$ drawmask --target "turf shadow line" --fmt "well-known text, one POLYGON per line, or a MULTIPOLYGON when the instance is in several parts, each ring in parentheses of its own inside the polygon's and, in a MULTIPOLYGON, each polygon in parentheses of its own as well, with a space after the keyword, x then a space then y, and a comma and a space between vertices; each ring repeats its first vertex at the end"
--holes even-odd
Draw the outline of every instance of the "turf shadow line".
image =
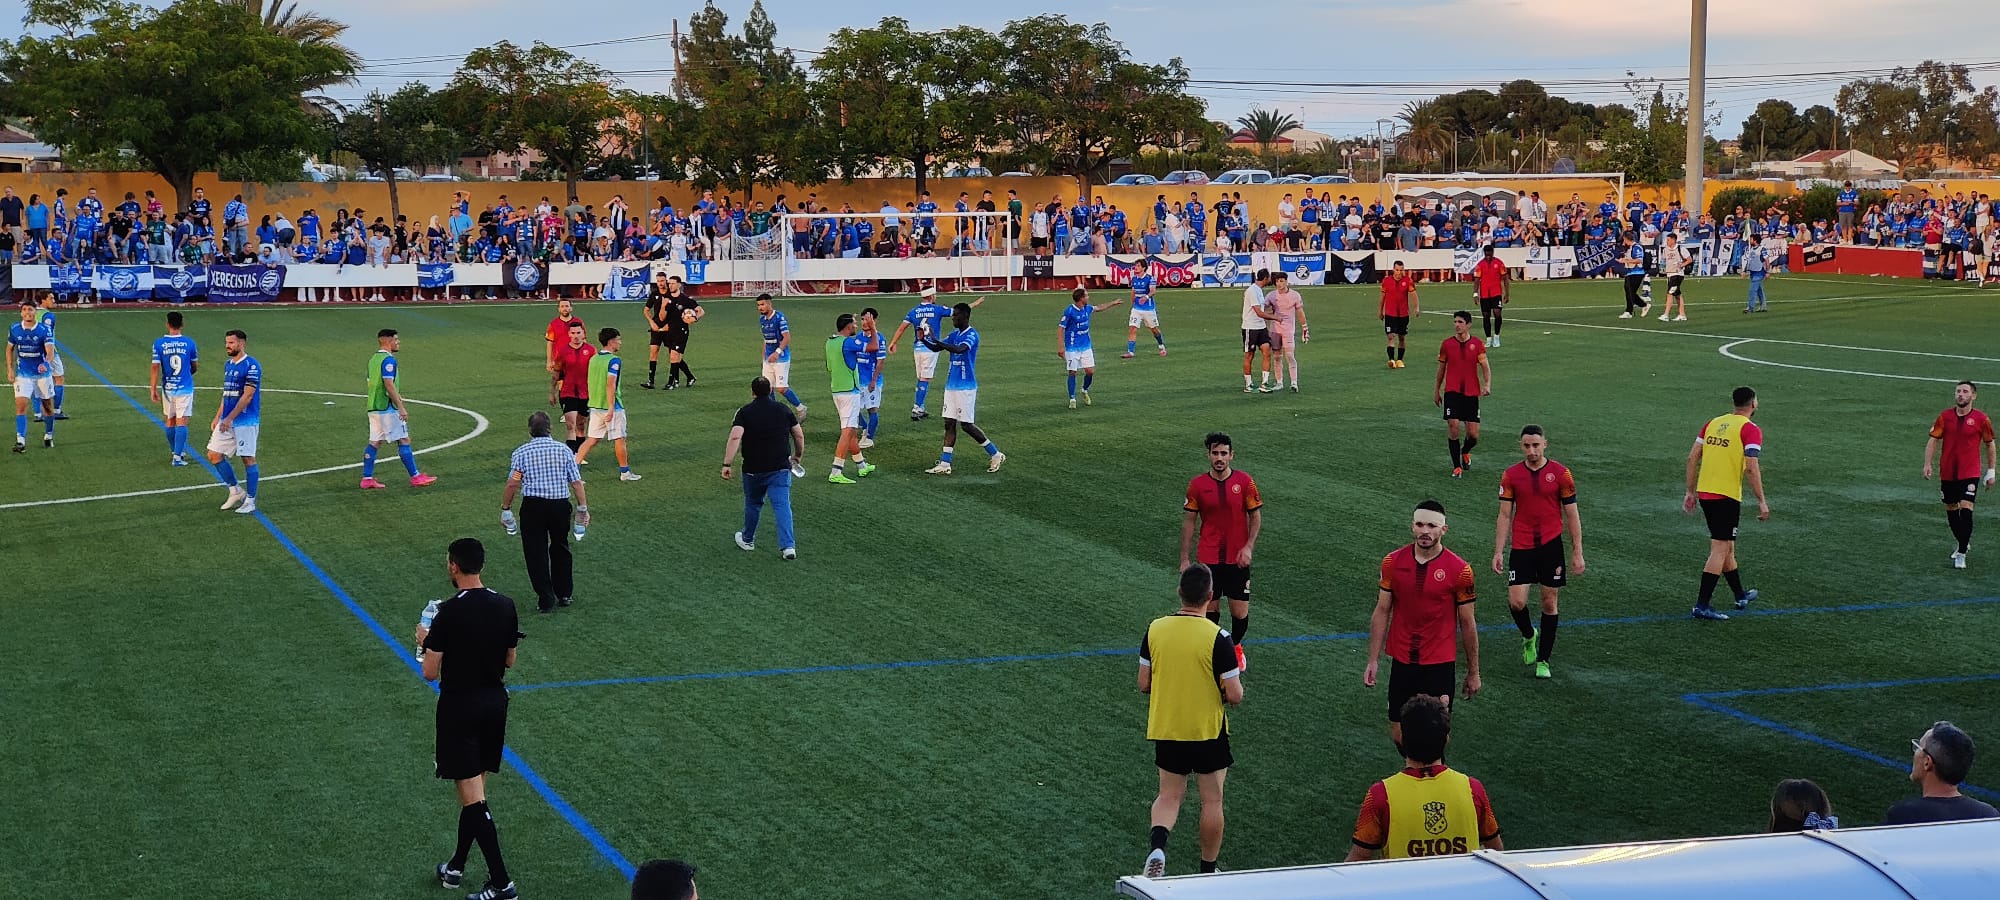
MULTIPOLYGON (((1135 652, 1129 646, 1043 653, 850 664, 839 664, 645 676, 618 677, 524 684, 509 687, 512 693, 570 688, 655 684, 836 673, 848 673, 1052 661, 1124 655, 1135 652)), ((1767 617, 1804 614, 1858 612, 1979 605, 2000 603, 2000 596, 1849 604, 1834 606, 1756 609, 1736 614, 1740 617, 1767 617)), ((1367 632, 1345 632, 1337 633, 1248 639, 1243 643, 1253 646, 1366 640, 1367 632)), ((1563 623, 1566 628, 1687 621, 1687 616, 1676 614, 1580 619, 1563 623)), ((1480 632, 1496 633, 1516 631, 1512 624, 1481 625, 1480 632)))
MULTIPOLYGON (((256 521, 310 574, 334 595, 338 601, 392 651, 398 660, 421 678, 421 664, 380 622, 362 607, 261 510, 253 514, 256 521)), ((596 828, 565 800, 511 747, 503 747, 503 758, 515 768, 524 781, 610 864, 629 880, 635 876, 636 867, 608 842, 596 828)), ((163 430, 166 426, 159 417, 69 348, 57 343, 69 360, 81 366, 95 379, 163 430)), ((220 481, 219 473, 204 461, 204 468, 220 481)), ((434 694, 439 690, 437 684, 424 682, 434 694)))
MULTIPOLYGON (((1980 682, 2000 680, 2000 673, 1982 675, 1923 678, 1886 681, 1843 683, 1825 685, 1691 693, 1683 695, 1682 701, 1698 708, 1728 716, 1742 722, 1802 741, 1833 750, 1894 770, 1906 770, 1909 761, 1899 761, 1772 720, 1740 710, 1721 702, 1716 698, 1787 695, 1849 690, 1878 689, 1925 685, 1980 682)), ((2000 792, 1966 782, 1960 786, 1961 792, 2000 801, 2000 792)))

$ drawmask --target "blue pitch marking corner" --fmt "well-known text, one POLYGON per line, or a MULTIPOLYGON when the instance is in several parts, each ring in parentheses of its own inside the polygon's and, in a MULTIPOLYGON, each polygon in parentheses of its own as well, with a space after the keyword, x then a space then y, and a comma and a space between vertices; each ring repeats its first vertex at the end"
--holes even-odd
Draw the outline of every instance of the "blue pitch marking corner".
MULTIPOLYGON (((1737 709, 1721 701, 1744 697, 1791 695, 1827 692, 1883 689, 1916 686, 2000 681, 2000 673, 1975 675, 1932 677, 1880 681, 1856 682, 1687 693, 1681 699, 1695 707, 1729 716, 1742 722, 1849 755, 1890 769, 1903 770, 1909 767, 1909 761, 1890 758, 1737 709)), ((1968 783, 1960 786, 1963 792, 1992 800, 2000 800, 2000 792, 1968 783)))
MULTIPOLYGON (((512 693, 571 688, 654 684, 834 673, 848 673, 1051 661, 1124 655, 1136 652, 1130 646, 1041 653, 850 664, 832 664, 725 671, 599 678, 509 686, 512 693)), ((1819 613, 1865 612, 1918 608, 1967 606, 2000 603, 2000 596, 1849 604, 1830 606, 1779 608, 1766 606, 1735 614, 1739 619, 1819 613)), ((1587 619, 1564 622, 1565 628, 1658 623, 1687 621, 1685 613, 1587 619)), ((1327 634, 1256 638, 1243 642, 1252 646, 1366 640, 1366 632, 1344 632, 1327 634)), ((1481 625, 1480 632, 1513 632, 1513 624, 1481 625)))
MULTIPOLYGON (((253 517, 299 564, 331 593, 412 672, 421 676, 421 665, 409 649, 362 607, 268 517, 260 510, 253 517)), ((608 842, 598 830, 548 784, 525 759, 510 747, 503 750, 504 759, 600 856, 629 880, 635 876, 636 867, 608 842)), ((166 425, 158 416, 108 379, 71 349, 58 343, 70 361, 80 365, 94 378, 160 428, 166 425)), ((205 465, 212 477, 220 478, 214 467, 205 465)), ((428 688, 436 693, 437 685, 426 682, 428 688)))

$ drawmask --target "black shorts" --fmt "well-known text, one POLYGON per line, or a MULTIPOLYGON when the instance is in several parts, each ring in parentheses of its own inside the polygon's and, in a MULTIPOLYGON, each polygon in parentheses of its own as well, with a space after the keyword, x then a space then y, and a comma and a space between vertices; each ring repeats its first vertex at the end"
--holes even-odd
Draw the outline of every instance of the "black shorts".
POLYGON ((1682 291, 1682 284, 1685 276, 1676 274, 1667 276, 1667 290, 1670 295, 1679 296, 1682 291))
POLYGON ((1212 574, 1212 588, 1215 598, 1249 601, 1251 572, 1250 567, 1226 563, 1208 564, 1212 574))
POLYGON ((1741 501, 1727 497, 1711 498, 1699 498, 1699 503, 1708 527, 1711 541, 1736 541, 1741 511, 1741 501))
POLYGON ((503 690, 491 694, 464 698, 440 697, 436 711, 435 775, 438 779, 461 780, 499 771, 505 742, 508 696, 503 690))
POLYGON ((1401 336, 1407 335, 1410 318, 1406 316, 1384 316, 1383 321, 1386 334, 1401 336))
POLYGON ((588 417, 588 398, 570 397, 560 397, 560 409, 565 414, 574 413, 588 417))
POLYGON ((666 334, 666 340, 664 344, 669 350, 675 353, 685 353, 690 333, 686 327, 670 329, 666 334))
POLYGON ((1953 480, 1940 480, 1942 499, 1945 504, 1970 503, 1975 501, 1979 478, 1953 480))
POLYGON ((1443 418, 1468 423, 1480 423, 1479 397, 1448 391, 1443 394, 1443 418))
POLYGON ((649 331, 651 346, 667 346, 670 344, 672 331, 649 331))
POLYGON ((1566 585, 1564 552, 1560 537, 1531 549, 1511 549, 1508 560, 1508 586, 1538 584, 1551 588, 1560 588, 1566 585))
POLYGON ((1030 242, 1030 247, 1034 249, 1039 249, 1049 246, 1049 238, 1043 237, 1031 237, 1030 242))
POLYGON ((1155 761, 1158 768, 1175 775, 1208 774, 1227 769, 1234 764, 1226 731, 1216 738, 1204 741, 1183 741, 1155 740, 1155 761))
POLYGON ((1271 345, 1270 333, 1268 328, 1260 328, 1256 329, 1243 329, 1243 345, 1245 353, 1249 353, 1260 347, 1267 347, 1271 345))
POLYGON ((1481 296, 1478 300, 1479 306, 1482 311, 1491 311, 1500 309, 1504 302, 1502 296, 1481 296))
POLYGON ((1387 690, 1388 698, 1388 721, 1400 722, 1402 708, 1413 696, 1424 695, 1450 699, 1456 688, 1455 661, 1425 665, 1411 664, 1392 659, 1387 690))

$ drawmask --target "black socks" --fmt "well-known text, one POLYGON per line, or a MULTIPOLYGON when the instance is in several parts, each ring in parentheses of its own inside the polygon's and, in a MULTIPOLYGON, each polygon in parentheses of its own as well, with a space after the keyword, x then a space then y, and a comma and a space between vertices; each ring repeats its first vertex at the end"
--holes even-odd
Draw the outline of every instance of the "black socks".
POLYGON ((1701 576, 1698 598, 1698 606, 1706 608, 1710 605, 1715 588, 1721 576, 1717 574, 1704 571, 1701 576))
POLYGON ((1537 649, 1538 661, 1543 662, 1549 661, 1556 640, 1559 618, 1559 614, 1542 614, 1541 619, 1541 625, 1537 649))
POLYGON ((1219 610, 1211 610, 1205 615, 1209 620, 1219 625, 1220 623, 1220 614, 1219 610))
POLYGON ((648 364, 648 381, 650 382, 654 380, 657 372, 657 360, 650 360, 648 364))
POLYGON ((1463 440, 1461 449, 1463 454, 1469 455, 1471 453, 1478 442, 1478 438, 1468 434, 1463 440))
POLYGON ((1240 645, 1246 637, 1250 619, 1246 616, 1240 617, 1232 616, 1231 634, 1236 643, 1240 645))
POLYGON ((695 377, 684 361, 680 362, 675 362, 670 364, 670 380, 675 380, 677 371, 683 375, 686 381, 692 382, 695 377))
POLYGON ((1960 554, 1969 552, 1969 544, 1973 530, 1973 511, 1968 509, 1947 509, 1947 516, 1950 529, 1957 543, 1957 550, 1960 554))
POLYGON ((1397 359, 1397 347, 1390 345, 1385 347, 1388 360, 1393 361, 1397 359))
POLYGON ((465 867, 470 850, 481 827, 481 821, 484 810, 484 803, 462 806, 459 817, 456 848, 447 865, 450 869, 462 872, 465 867))
POLYGON ((1214 873, 1218 871, 1218 862, 1214 860, 1202 860, 1200 863, 1199 873, 1204 874, 1214 873))
POLYGON ((1523 639, 1534 637, 1534 632, 1529 613, 1525 606, 1518 608, 1510 608, 1513 620, 1523 639))
POLYGON ((461 811, 461 839, 468 815, 474 818, 473 836, 487 865, 488 881, 496 887, 503 887, 511 882, 500 851, 496 826, 486 803, 482 801, 465 807, 461 811))
POLYGON ((1461 441, 1458 439, 1448 439, 1448 444, 1450 452, 1451 466, 1456 469, 1461 467, 1463 459, 1461 449, 1461 441))
POLYGON ((1170 829, 1164 826, 1155 826, 1151 827, 1150 838, 1150 849, 1164 851, 1167 845, 1170 833, 1170 829))
POLYGON ((1405 359, 1406 349, 1406 345, 1400 345, 1395 348, 1395 359, 1401 361, 1405 359))
POLYGON ((1743 597, 1745 592, 1741 584, 1739 573, 1737 569, 1731 569, 1722 573, 1735 597, 1739 598, 1743 597))

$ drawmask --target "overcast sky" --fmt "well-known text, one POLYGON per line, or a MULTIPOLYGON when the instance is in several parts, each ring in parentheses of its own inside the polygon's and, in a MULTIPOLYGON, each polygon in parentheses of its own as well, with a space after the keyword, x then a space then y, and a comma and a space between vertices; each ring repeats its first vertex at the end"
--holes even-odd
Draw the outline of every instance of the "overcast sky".
MULTIPOLYGON (((1290 112, 1310 128, 1340 136, 1373 132, 1376 118, 1391 117, 1411 100, 1471 87, 1495 88, 1510 78, 1532 77, 1572 100, 1605 104, 1629 99, 1619 82, 1627 71, 1686 84, 1690 0, 1633 3, 1586 0, 1308 0, 1245 7, 1189 0, 1112 0, 1108 5, 1070 4, 1043 7, 1083 21, 1105 21, 1140 62, 1182 57, 1215 119, 1232 120, 1254 106, 1290 112), (1272 81, 1369 83, 1365 88, 1277 87, 1272 81)), ((1930 58, 1971 64, 2000 62, 2000 14, 1991 0, 1714 0, 1710 3, 1709 100, 1721 117, 1720 137, 1732 137, 1757 101, 1775 95, 1805 106, 1827 102, 1856 69, 1885 69, 1930 58)), ((350 23, 347 40, 370 64, 356 84, 331 92, 343 100, 415 80, 441 84, 468 50, 502 40, 571 45, 664 34, 699 6, 626 0, 302 0, 301 4, 350 23)), ((1029 11, 1000 12, 989 5, 887 0, 861 4, 801 0, 766 0, 782 45, 816 51, 840 27, 864 27, 887 15, 903 16, 918 30, 968 24, 995 29, 1029 11)), ((631 89, 665 91, 672 58, 664 38, 573 49, 621 75, 631 89)), ((750 0, 721 0, 735 31, 750 0)), ((21 0, 0 0, 0 11, 18 22, 21 0)), ((1980 84, 1995 84, 2000 70, 1974 73, 1980 84)))

